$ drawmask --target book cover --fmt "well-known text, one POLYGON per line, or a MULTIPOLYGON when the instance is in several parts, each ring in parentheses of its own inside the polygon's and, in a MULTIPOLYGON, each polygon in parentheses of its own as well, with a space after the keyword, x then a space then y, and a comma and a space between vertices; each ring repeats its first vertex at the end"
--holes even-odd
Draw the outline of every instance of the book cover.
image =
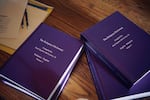
MULTIPOLYGON (((97 71, 94 64, 92 60, 92 56, 91 58, 92 55, 89 53, 91 53, 87 46, 85 46, 85 51, 87 60, 89 67, 93 80, 97 94, 98 98, 98 100, 105 100, 104 92, 103 89, 101 80, 99 79, 97 71)), ((101 65, 102 64, 98 65, 101 66, 101 65)))
POLYGON ((104 63, 95 57, 95 55, 93 55, 92 51, 88 49, 86 49, 86 53, 88 62, 90 69, 91 72, 93 72, 92 74, 94 82, 95 86, 97 87, 96 89, 98 96, 100 100, 108 100, 112 99, 117 100, 129 100, 145 98, 150 96, 150 85, 149 87, 150 81, 150 73, 148 72, 145 76, 145 77, 140 80, 136 85, 134 85, 129 89, 127 88, 116 79, 112 73, 106 68, 104 63), (94 78, 94 77, 96 77, 96 81, 94 78))
POLYGON ((69 76, 75 65, 82 52, 82 50, 83 46, 81 41, 68 35, 64 33, 45 24, 41 24, 33 33, 21 46, 11 57, 4 65, 0 71, 0 76, 4 83, 17 88, 18 89, 23 91, 33 97, 36 97, 36 99, 51 99, 56 92, 60 86, 62 87, 69 77, 69 76))
POLYGON ((150 44, 149 46, 150 40, 150 36, 143 30, 136 25, 121 14, 118 12, 116 12, 111 15, 95 25, 84 32, 82 33, 81 37, 85 42, 89 49, 91 49, 96 56, 105 63, 107 68, 112 72, 114 76, 127 87, 129 88, 133 85, 135 85, 144 74, 150 70, 150 44))

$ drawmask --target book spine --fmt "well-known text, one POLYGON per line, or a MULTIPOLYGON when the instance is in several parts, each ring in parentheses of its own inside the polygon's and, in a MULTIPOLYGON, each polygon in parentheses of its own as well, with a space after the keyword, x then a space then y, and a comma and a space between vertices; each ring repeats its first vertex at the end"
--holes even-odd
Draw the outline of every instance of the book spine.
POLYGON ((101 80, 98 78, 97 72, 94 65, 90 56, 90 53, 88 49, 87 48, 86 46, 85 48, 86 55, 87 57, 87 61, 89 65, 90 71, 92 75, 92 76, 95 86, 98 97, 99 100, 106 100, 102 86, 101 80))
POLYGON ((120 82, 125 86, 128 88, 132 88, 130 87, 134 84, 124 75, 111 63, 109 62, 111 61, 109 61, 97 50, 96 49, 93 45, 93 44, 88 41, 85 37, 81 35, 81 40, 84 41, 85 45, 92 51, 95 56, 96 57, 104 63, 112 74, 117 78, 119 82, 120 82))

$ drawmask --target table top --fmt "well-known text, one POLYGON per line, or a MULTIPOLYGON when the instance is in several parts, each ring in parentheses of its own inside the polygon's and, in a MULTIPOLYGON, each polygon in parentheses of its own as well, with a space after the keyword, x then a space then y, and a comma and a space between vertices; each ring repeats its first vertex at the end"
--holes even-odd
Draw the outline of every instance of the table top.
MULTIPOLYGON (((150 34, 150 1, 148 0, 38 0, 46 4, 54 7, 54 9, 52 13, 44 22, 45 23, 71 35, 77 38, 80 38, 80 34, 91 26, 100 21, 111 14, 116 11, 119 11, 136 24, 150 34)), ((77 100, 83 98, 81 99, 90 100, 96 100, 98 99, 92 78, 86 58, 86 56, 84 52, 83 54, 79 60, 72 73, 60 96, 58 100, 77 100)), ((0 82, 0 100, 32 100, 34 99, 0 82)), ((4 52, 0 51, 0 66, 11 56, 4 52)))

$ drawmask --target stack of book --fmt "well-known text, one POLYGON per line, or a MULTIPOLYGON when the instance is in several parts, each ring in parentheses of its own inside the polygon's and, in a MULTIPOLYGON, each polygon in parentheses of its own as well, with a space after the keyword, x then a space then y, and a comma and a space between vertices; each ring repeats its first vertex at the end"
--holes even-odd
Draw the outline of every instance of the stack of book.
POLYGON ((86 47, 87 60, 88 60, 89 65, 93 78, 99 99, 105 99, 103 100, 112 99, 116 99, 123 100, 132 99, 143 98, 149 96, 150 96, 150 44, 149 46, 150 40, 150 36, 136 25, 121 14, 118 12, 116 12, 111 15, 95 25, 88 29, 84 32, 81 34, 81 38, 84 42, 86 47))

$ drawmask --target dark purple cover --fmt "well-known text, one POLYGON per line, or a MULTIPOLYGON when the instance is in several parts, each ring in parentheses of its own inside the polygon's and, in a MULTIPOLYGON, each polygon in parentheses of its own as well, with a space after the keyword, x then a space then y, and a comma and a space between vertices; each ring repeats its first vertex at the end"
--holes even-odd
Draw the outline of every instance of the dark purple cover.
MULTIPOLYGON (((47 99, 60 79, 80 49, 81 49, 82 45, 81 41, 68 35, 64 33, 45 24, 41 24, 35 31, 26 41, 15 53, 10 59, 3 67, 0 71, 0 75, 1 74, 14 81, 26 88, 46 99, 47 99)), ((72 70, 74 66, 73 65, 70 69, 72 70)))
MULTIPOLYGON (((106 67, 105 64, 95 57, 92 52, 88 49, 86 49, 86 52, 89 65, 91 72, 94 72, 94 74, 92 74, 92 76, 97 78, 97 80, 95 80, 93 79, 95 84, 98 88, 97 87, 97 92, 99 92, 101 93, 98 93, 98 97, 102 97, 98 99, 102 100, 100 99, 104 100, 108 100, 118 98, 130 96, 132 96, 132 99, 142 98, 142 96, 139 97, 134 95, 136 94, 140 95, 142 93, 148 93, 149 95, 146 96, 150 96, 150 84, 149 86, 150 82, 150 73, 149 73, 136 84, 134 85, 129 89, 127 88, 116 79, 110 72, 106 67)), ((127 99, 123 99, 123 100, 127 100, 130 98, 125 98, 127 99)))
POLYGON ((92 75, 92 76, 96 90, 97 94, 99 100, 105 100, 104 91, 103 90, 102 83, 99 77, 98 78, 98 73, 95 67, 95 65, 93 61, 92 60, 92 56, 91 58, 92 55, 90 51, 87 46, 85 46, 85 50, 88 64, 89 64, 89 68, 92 75))
POLYGON ((121 14, 118 12, 116 12, 111 15, 95 25, 83 32, 81 36, 85 41, 88 46, 93 52, 95 54, 107 65, 112 67, 110 68, 115 68, 116 73, 119 72, 130 82, 131 82, 131 86, 149 70, 150 70, 150 44, 149 46, 150 40, 150 36, 144 31, 134 24, 121 14))

